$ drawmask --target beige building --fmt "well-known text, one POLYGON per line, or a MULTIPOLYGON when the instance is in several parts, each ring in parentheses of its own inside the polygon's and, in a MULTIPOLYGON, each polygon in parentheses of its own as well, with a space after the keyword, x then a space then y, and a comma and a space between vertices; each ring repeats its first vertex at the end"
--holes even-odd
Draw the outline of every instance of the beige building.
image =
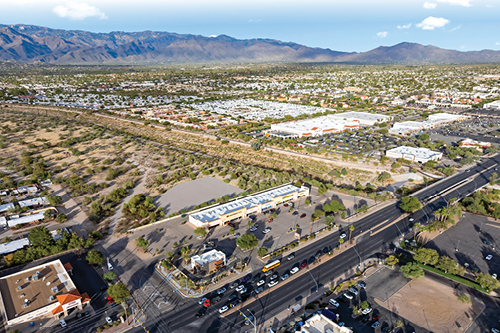
POLYGON ((214 226, 221 226, 235 220, 249 216, 249 215, 261 213, 275 207, 279 204, 290 201, 296 200, 300 197, 309 195, 309 188, 303 186, 299 188, 293 185, 289 184, 280 186, 244 197, 235 200, 224 204, 209 207, 189 215, 189 221, 193 226, 206 228, 214 226))
POLYGON ((63 265, 59 259, 45 264, 0 278, 0 290, 1 314, 9 327, 28 322, 44 317, 52 317, 58 318, 63 314, 68 316, 68 310, 76 307, 81 310, 83 306, 90 303, 90 298, 86 293, 82 294, 77 290, 70 276, 72 269, 70 263, 63 265))
POLYGON ((223 268, 226 264, 226 257, 224 253, 214 249, 205 253, 191 257, 191 268, 200 272, 208 273, 217 271, 223 268))
POLYGON ((352 330, 344 326, 339 326, 335 321, 336 317, 332 312, 325 308, 321 314, 317 314, 308 319, 300 329, 299 333, 353 333, 352 330))

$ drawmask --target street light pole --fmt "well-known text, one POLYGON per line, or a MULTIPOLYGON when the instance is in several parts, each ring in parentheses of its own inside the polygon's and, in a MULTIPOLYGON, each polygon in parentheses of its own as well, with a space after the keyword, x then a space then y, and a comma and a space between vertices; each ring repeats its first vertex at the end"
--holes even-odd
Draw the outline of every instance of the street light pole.
POLYGON ((318 283, 317 283, 309 269, 308 270, 308 271, 316 285, 316 293, 318 292, 319 288, 318 283))
POLYGON ((355 247, 355 245, 353 248, 358 256, 359 258, 360 263, 359 264, 359 269, 361 269, 362 259, 355 247))

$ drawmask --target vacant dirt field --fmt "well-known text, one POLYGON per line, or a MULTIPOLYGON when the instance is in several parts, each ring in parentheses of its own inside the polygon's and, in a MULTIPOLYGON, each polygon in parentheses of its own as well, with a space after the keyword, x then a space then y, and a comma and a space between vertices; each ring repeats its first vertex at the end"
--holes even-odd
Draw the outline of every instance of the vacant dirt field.
POLYGON ((463 303, 459 301, 456 294, 456 290, 428 279, 424 278, 414 279, 385 302, 382 302, 377 299, 377 303, 405 318, 426 328, 434 332, 447 332, 445 333, 463 332, 477 316, 484 307, 472 298, 472 303, 463 303))

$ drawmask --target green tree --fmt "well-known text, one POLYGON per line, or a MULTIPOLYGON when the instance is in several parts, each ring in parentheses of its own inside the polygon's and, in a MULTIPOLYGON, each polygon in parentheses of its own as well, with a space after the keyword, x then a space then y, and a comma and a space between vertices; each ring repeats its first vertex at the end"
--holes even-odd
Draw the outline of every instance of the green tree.
POLYGON ((121 283, 117 283, 117 284, 110 286, 108 290, 108 294, 114 299, 116 303, 121 303, 130 297, 130 293, 125 284, 121 283))
POLYGON ((305 199, 304 204, 307 206, 311 204, 311 203, 310 199, 305 199))
POLYGON ((325 215, 325 212, 322 210, 318 210, 320 209, 316 210, 315 210, 313 214, 313 215, 315 218, 319 218, 325 215))
POLYGON ((97 250, 93 249, 95 250, 90 250, 87 255, 86 260, 90 263, 88 264, 99 266, 97 265, 101 265, 104 263, 105 259, 103 255, 100 250, 97 250))
POLYGON ((348 172, 344 167, 341 171, 341 173, 344 177, 345 176, 349 173, 348 172))
POLYGON ((103 208, 100 202, 96 200, 97 201, 93 201, 90 205, 91 212, 93 215, 97 215, 103 211, 103 208))
POLYGON ((400 260, 393 255, 392 255, 390 256, 386 259, 387 266, 388 265, 392 267, 394 267, 399 261, 400 260))
POLYGON ((146 250, 148 245, 149 245, 149 241, 147 241, 144 237, 140 236, 135 241, 137 246, 138 246, 146 250))
POLYGON ((47 221, 51 220, 52 218, 52 210, 50 209, 48 209, 44 211, 44 220, 47 221))
POLYGON ((248 222, 247 220, 247 227, 250 228, 252 227, 253 223, 250 219, 248 222))
POLYGON ((194 233, 196 236, 200 236, 203 237, 207 235, 207 230, 205 228, 201 227, 197 227, 194 231, 194 233))
POLYGON ((490 178, 490 185, 494 185, 496 181, 498 178, 498 174, 495 172, 493 172, 490 178))
POLYGON ((434 265, 438 263, 439 257, 439 255, 436 250, 433 249, 421 248, 416 251, 414 258, 416 261, 421 263, 425 265, 429 264, 430 265, 434 265))
POLYGON ((450 272, 451 274, 455 274, 455 269, 456 271, 457 264, 454 260, 447 256, 443 256, 441 257, 440 257, 435 267, 445 272, 446 273, 450 272))
POLYGON ((42 226, 38 226, 31 229, 28 234, 28 239, 32 247, 43 247, 45 248, 50 246, 54 244, 54 241, 52 236, 50 232, 46 227, 42 226))
POLYGON ((404 326, 403 322, 401 320, 397 320, 395 324, 395 326, 399 328, 404 326))
POLYGON ((235 232, 234 228, 232 227, 230 227, 229 232, 232 236, 235 232))
POLYGON ((104 279, 108 281, 112 281, 116 279, 117 279, 117 275, 113 272, 108 272, 103 275, 104 279))
POLYGON ((244 234, 236 240, 236 243, 239 248, 243 250, 252 249, 258 246, 258 239, 256 238, 254 234, 244 234))
POLYGON ((62 213, 58 214, 56 218, 59 223, 63 223, 67 221, 68 219, 67 215, 66 215, 62 213))
POLYGON ((422 268, 416 263, 412 262, 410 262, 400 268, 400 272, 402 272, 406 278, 418 278, 422 276, 424 276, 424 272, 422 268))
POLYGON ((62 204, 62 198, 60 196, 56 196, 48 195, 46 198, 50 204, 50 205, 55 206, 62 204))
POLYGON ((411 213, 417 210, 421 209, 421 204, 417 198, 415 197, 411 197, 405 196, 407 197, 403 197, 399 206, 402 210, 408 213, 411 213))
POLYGON ((424 133, 420 135, 419 138, 420 140, 425 141, 431 140, 430 139, 430 135, 425 133, 424 133))
POLYGON ((360 306, 362 310, 364 310, 370 307, 369 303, 367 301, 363 301, 360 306))
POLYGON ((499 281, 490 275, 482 272, 476 277, 476 281, 481 287, 489 292, 492 290, 499 288, 499 281))
POLYGON ((267 248, 263 246, 259 248, 258 251, 258 255, 261 257, 265 256, 268 252, 269 251, 268 248, 267 248))
POLYGON ((350 224, 348 228, 349 228, 350 233, 349 235, 349 239, 351 239, 352 231, 356 230, 355 229, 355 226, 352 224, 350 224))

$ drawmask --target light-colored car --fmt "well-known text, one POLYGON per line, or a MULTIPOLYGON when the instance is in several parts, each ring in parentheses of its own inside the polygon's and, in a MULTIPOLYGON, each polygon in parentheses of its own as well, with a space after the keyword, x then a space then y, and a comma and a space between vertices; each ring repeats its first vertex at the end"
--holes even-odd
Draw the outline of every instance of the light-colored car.
POLYGON ((491 328, 491 332, 494 333, 500 333, 500 330, 495 328, 491 328))
POLYGON ((199 303, 200 305, 204 303, 207 299, 208 298, 204 297, 198 301, 198 305, 199 303))
POLYGON ((105 318, 105 319, 108 324, 112 324, 114 322, 112 320, 109 316, 105 318))
POLYGON ((343 296, 348 299, 353 299, 353 296, 352 295, 348 293, 344 293, 343 296))
POLYGON ((227 311, 229 310, 227 309, 229 309, 227 305, 223 306, 223 307, 219 309, 219 313, 221 313, 221 314, 227 311))
POLYGON ((217 292, 218 295, 223 294, 226 290, 226 288, 224 287, 222 288, 220 288, 217 292))
POLYGON ((265 280, 261 280, 257 282, 257 285, 258 287, 263 285, 264 283, 265 285, 265 280))
POLYGON ((295 255, 294 254, 290 254, 287 258, 287 260, 291 260, 294 259, 295 255))
POLYGON ((67 324, 63 318, 61 321, 60 319, 60 324, 62 328, 63 326, 63 328, 67 326, 67 324))
POLYGON ((410 218, 409 221, 412 222, 414 221, 414 218, 410 218))
POLYGON ((268 283, 268 287, 272 287, 278 284, 279 281, 278 280, 274 280, 268 283))
POLYGON ((299 268, 297 267, 293 267, 290 271, 291 274, 294 274, 298 272, 299 270, 299 268))
POLYGON ((267 228, 261 232, 264 234, 266 234, 270 232, 271 230, 271 228, 267 228))
POLYGON ((347 236, 346 233, 342 233, 342 235, 341 233, 339 237, 343 239, 344 238, 347 236))
POLYGON ((331 305, 335 307, 339 307, 341 305, 334 299, 330 299, 329 301, 329 305, 331 305))
POLYGON ((237 292, 239 292, 244 289, 245 289, 245 286, 243 285, 239 285, 236 289, 237 292))
POLYGON ((264 290, 264 287, 262 286, 258 288, 255 290, 255 293, 258 294, 264 290))
POLYGON ((243 289, 239 290, 240 294, 245 294, 243 293, 247 292, 248 289, 245 287, 243 289))
POLYGON ((490 260, 494 257, 490 254, 486 256, 485 258, 486 260, 490 260))
POLYGON ((283 281, 289 278, 289 274, 287 273, 281 276, 281 280, 283 280, 283 281))
POLYGON ((363 310, 362 309, 362 314, 365 315, 370 313, 371 311, 372 313, 372 308, 370 307, 368 308, 367 308, 363 310))
POLYGON ((357 295, 358 295, 358 290, 354 289, 356 288, 351 287, 348 289, 352 294, 357 295))
POLYGON ((254 226, 255 227, 250 228, 250 231, 253 232, 257 230, 258 228, 254 226))
POLYGON ((497 274, 495 273, 491 275, 493 276, 492 277, 496 279, 497 279, 497 274))

